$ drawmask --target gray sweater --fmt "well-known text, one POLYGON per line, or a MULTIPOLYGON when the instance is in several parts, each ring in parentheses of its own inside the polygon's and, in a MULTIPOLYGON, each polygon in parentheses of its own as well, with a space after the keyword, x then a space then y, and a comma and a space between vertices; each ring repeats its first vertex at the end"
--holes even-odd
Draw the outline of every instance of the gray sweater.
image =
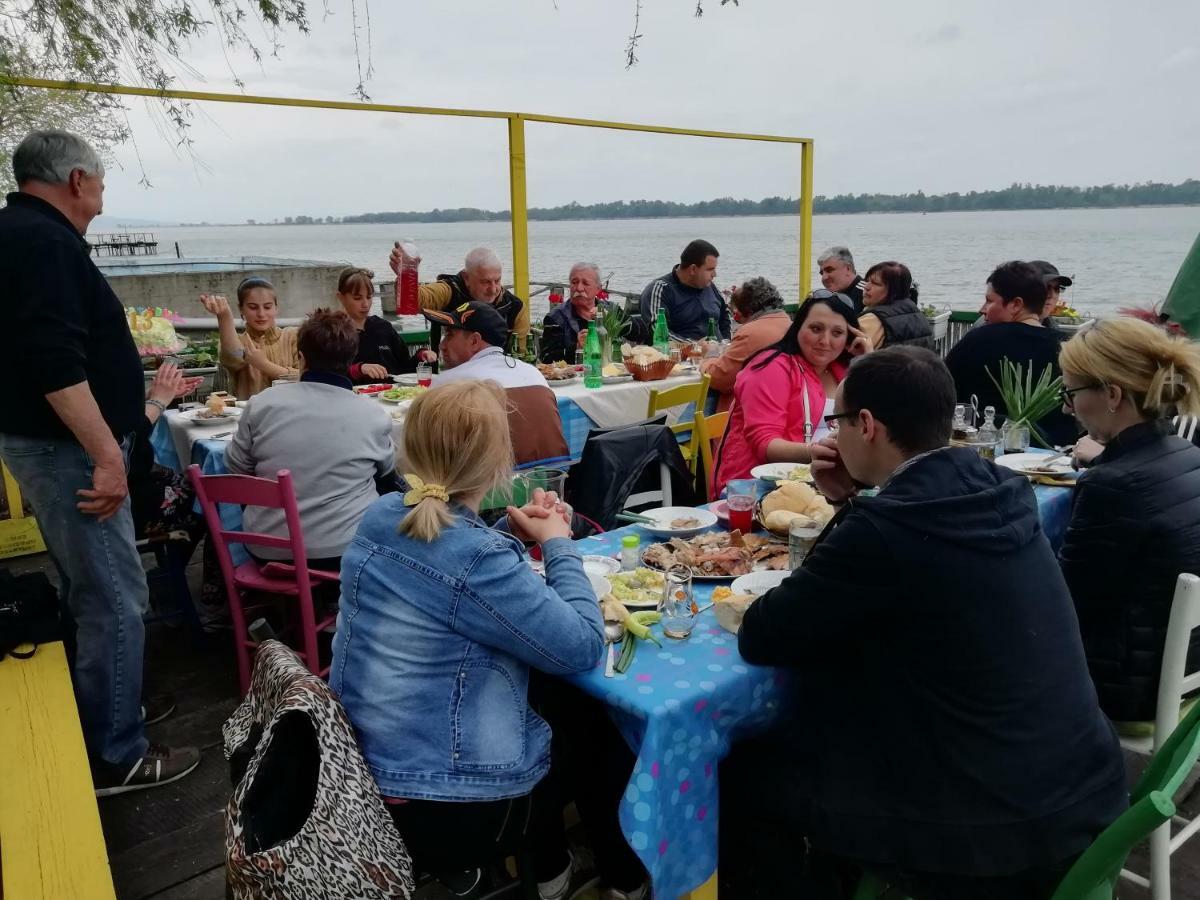
MULTIPOLYGON (((378 401, 358 396, 346 388, 317 382, 278 384, 250 398, 226 453, 226 465, 230 472, 275 479, 279 470, 288 469, 292 474, 308 558, 339 557, 355 534, 363 514, 378 496, 374 478, 390 473, 395 467, 391 416, 378 401)), ((287 532, 283 510, 246 507, 243 526, 249 531, 285 536, 287 532)), ((254 554, 265 559, 290 559, 289 551, 264 547, 253 547, 254 554)))

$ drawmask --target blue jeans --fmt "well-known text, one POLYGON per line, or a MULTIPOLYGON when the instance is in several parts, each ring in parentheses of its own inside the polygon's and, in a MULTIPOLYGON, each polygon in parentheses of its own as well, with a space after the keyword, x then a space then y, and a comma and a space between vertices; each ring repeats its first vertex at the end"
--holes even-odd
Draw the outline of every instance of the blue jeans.
MULTIPOLYGON (((76 442, 0 433, 0 455, 34 509, 43 538, 60 576, 66 607, 77 626, 77 647, 73 679, 84 739, 92 760, 131 765, 144 754, 147 746, 140 715, 143 668, 144 628, 142 617, 149 601, 144 570, 135 544, 134 527, 128 498, 116 514, 104 522, 77 509, 77 490, 92 487, 93 461, 76 442)), ((131 440, 123 443, 127 460, 131 440)))

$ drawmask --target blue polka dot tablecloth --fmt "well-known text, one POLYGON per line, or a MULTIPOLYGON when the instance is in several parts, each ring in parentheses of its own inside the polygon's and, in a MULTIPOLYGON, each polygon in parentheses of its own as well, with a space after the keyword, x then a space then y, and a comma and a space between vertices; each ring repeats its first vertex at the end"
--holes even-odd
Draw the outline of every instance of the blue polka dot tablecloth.
MULTIPOLYGON (((637 758, 621 804, 620 821, 624 835, 651 875, 655 896, 675 898, 701 886, 718 867, 718 762, 728 754, 732 741, 763 731, 777 718, 792 682, 785 671, 747 665, 738 654, 736 636, 720 628, 711 609, 701 613, 689 639, 680 642, 663 636, 659 625, 653 629, 663 648, 642 642, 628 671, 607 680, 602 667, 571 679, 576 685, 604 702, 637 758)), ((1043 529, 1056 551, 1065 533, 1071 510, 1072 489, 1039 485, 1034 488, 1043 529)), ((623 535, 639 534, 643 547, 660 539, 635 525, 578 541, 581 553, 618 557, 623 535)), ((717 582, 695 581, 695 602, 705 607, 717 582)))
MULTIPOLYGON (((577 686, 604 701, 638 758, 620 808, 621 830, 651 875, 655 896, 675 898, 696 888, 709 879, 717 868, 717 764, 729 751, 731 740, 761 731, 775 719, 788 681, 782 671, 746 665, 737 651, 737 637, 720 628, 711 609, 701 613, 689 640, 672 640, 663 636, 659 625, 653 629, 663 648, 641 642, 629 671, 606 680, 602 667, 571 679, 577 686)), ((622 535, 639 533, 645 546, 659 539, 635 525, 579 541, 581 553, 617 556, 622 535)), ((701 606, 706 605, 717 582, 695 582, 695 600, 701 606)))

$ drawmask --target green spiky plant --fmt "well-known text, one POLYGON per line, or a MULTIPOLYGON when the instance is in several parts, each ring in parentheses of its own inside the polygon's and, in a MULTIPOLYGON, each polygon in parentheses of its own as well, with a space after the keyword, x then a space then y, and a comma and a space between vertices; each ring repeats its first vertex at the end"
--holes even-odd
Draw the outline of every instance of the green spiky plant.
POLYGON ((1000 380, 998 381, 989 369, 984 368, 989 378, 1001 393, 1009 421, 1014 425, 1027 425, 1033 438, 1042 448, 1053 449, 1035 423, 1060 405, 1061 376, 1055 376, 1051 364, 1046 365, 1037 381, 1033 381, 1033 366, 1031 360, 1027 368, 1006 358, 1001 361, 1000 380))

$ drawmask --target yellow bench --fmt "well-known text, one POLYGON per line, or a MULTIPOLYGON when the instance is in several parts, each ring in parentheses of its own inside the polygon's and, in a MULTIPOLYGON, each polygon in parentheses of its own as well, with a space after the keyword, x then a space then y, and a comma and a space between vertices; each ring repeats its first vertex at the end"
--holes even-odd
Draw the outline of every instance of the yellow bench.
POLYGON ((0 896, 29 900, 73 898, 108 900, 115 897, 111 873, 63 645, 57 642, 39 647, 31 660, 6 658, 0 664, 0 896))

